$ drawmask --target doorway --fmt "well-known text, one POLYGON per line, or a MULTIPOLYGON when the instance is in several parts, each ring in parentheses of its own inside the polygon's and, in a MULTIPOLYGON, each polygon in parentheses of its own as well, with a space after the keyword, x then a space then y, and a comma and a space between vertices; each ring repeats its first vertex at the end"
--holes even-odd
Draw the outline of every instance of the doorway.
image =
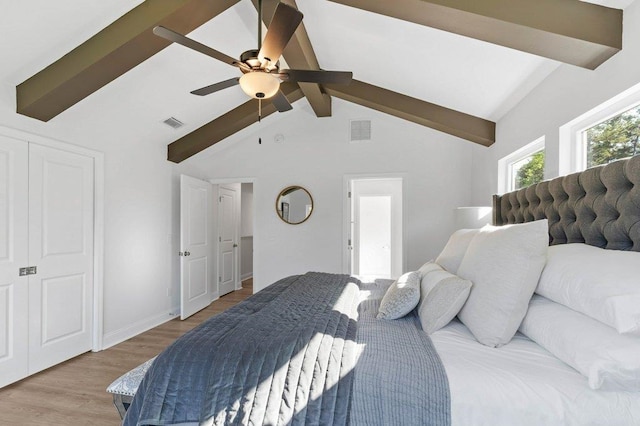
POLYGON ((218 260, 218 292, 220 296, 242 288, 242 281, 253 277, 253 240, 254 218, 253 195, 253 179, 243 179, 235 181, 212 181, 215 193, 217 188, 218 198, 216 236, 218 247, 217 252, 218 260))
POLYGON ((213 179, 209 180, 214 190, 214 196, 217 200, 214 210, 215 233, 214 239, 218 245, 215 250, 215 256, 217 264, 217 284, 213 290, 216 295, 221 296, 235 290, 241 290, 243 280, 253 277, 253 233, 254 225, 253 190, 254 178, 241 178, 239 179, 213 179))
POLYGON ((359 276, 367 280, 378 278, 396 278, 402 274, 404 264, 403 221, 403 177, 368 177, 366 178, 350 178, 347 185, 348 213, 347 257, 348 273, 359 276))
POLYGON ((250 221, 253 225, 252 181, 242 182, 219 180, 206 181, 181 174, 180 221, 180 319, 185 319, 207 306, 214 300, 223 295, 242 288, 241 276, 242 248, 241 236, 243 222, 250 221), (246 207, 242 207, 242 200, 248 200, 243 195, 242 187, 246 182, 251 184, 250 201, 246 207))
POLYGON ((217 218, 218 224, 217 228, 218 234, 218 291, 220 296, 230 293, 240 286, 240 263, 239 242, 241 219, 241 187, 239 183, 219 185, 218 192, 218 211, 217 218))

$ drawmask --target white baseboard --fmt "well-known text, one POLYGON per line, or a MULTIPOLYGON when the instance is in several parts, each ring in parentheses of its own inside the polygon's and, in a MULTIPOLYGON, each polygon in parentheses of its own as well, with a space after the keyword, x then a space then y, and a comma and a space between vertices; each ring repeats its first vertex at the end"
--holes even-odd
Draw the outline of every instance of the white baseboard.
POLYGON ((170 312, 166 312, 150 318, 144 319, 135 323, 115 331, 108 333, 103 336, 103 340, 102 351, 122 342, 160 325, 175 318, 176 318, 176 309, 172 308, 170 312))
POLYGON ((249 273, 246 273, 242 275, 241 276, 241 281, 243 281, 247 279, 252 278, 253 276, 252 272, 247 272, 249 273))

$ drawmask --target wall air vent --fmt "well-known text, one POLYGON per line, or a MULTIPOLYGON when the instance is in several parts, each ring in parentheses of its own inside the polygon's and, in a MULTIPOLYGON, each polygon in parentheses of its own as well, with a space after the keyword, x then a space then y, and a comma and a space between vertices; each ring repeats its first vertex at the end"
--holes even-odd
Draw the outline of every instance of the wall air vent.
POLYGON ((350 120, 350 142, 358 142, 371 141, 371 120, 350 120))
POLYGON ((184 123, 174 117, 171 117, 167 119, 162 122, 166 124, 174 129, 177 129, 183 126, 185 124, 184 123))

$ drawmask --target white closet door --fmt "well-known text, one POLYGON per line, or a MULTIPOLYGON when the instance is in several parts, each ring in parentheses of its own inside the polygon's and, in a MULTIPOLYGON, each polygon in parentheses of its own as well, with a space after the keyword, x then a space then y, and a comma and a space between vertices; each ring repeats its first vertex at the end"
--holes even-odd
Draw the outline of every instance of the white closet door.
POLYGON ((28 206, 28 143, 7 138, 0 136, 0 387, 25 377, 28 373, 28 276, 19 277, 19 268, 28 266, 27 247, 27 230, 28 218, 26 213, 28 206))
POLYGON ((29 265, 37 265, 37 274, 29 276, 29 308, 30 314, 29 337, 29 373, 31 374, 90 350, 92 345, 93 285, 93 209, 94 167, 92 158, 31 144, 29 159, 29 265))

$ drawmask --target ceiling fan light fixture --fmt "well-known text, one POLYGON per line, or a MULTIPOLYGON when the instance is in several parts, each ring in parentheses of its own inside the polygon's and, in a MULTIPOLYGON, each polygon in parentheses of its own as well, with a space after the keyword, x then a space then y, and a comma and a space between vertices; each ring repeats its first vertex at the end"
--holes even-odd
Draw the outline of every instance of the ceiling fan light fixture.
POLYGON ((275 76, 265 72, 259 71, 255 71, 244 74, 239 80, 239 83, 243 91, 249 96, 256 99, 267 99, 273 97, 278 92, 280 84, 280 80, 275 76))

